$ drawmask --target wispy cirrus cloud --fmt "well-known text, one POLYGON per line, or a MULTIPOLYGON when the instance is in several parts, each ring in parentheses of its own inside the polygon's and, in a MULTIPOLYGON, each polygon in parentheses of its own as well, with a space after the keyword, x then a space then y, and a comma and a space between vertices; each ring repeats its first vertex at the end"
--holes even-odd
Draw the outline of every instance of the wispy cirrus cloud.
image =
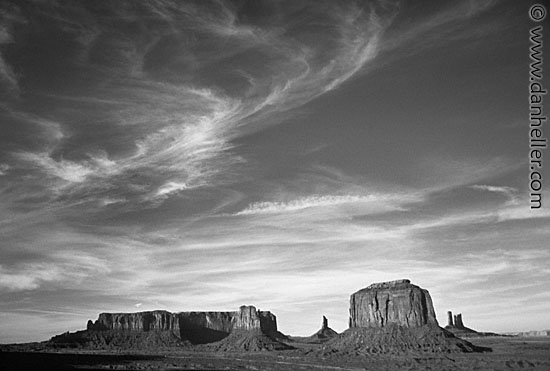
POLYGON ((87 162, 81 161, 78 162, 61 159, 57 160, 52 159, 47 152, 37 153, 24 152, 17 155, 21 160, 29 162, 35 165, 41 170, 51 177, 59 179, 69 184, 81 183, 87 180, 90 175, 100 176, 109 172, 109 168, 114 167, 114 162, 109 160, 104 157, 91 157, 87 162))
POLYGON ((16 292, 34 290, 48 285, 53 286, 66 285, 75 287, 89 276, 90 274, 105 273, 109 272, 109 268, 102 259, 80 250, 76 256, 73 251, 60 249, 59 250, 50 252, 46 258, 36 259, 36 261, 29 259, 27 263, 20 263, 10 266, 0 265, 0 293, 8 292, 16 292))
POLYGON ((159 188, 155 196, 163 196, 168 195, 171 193, 176 192, 187 189, 187 184, 185 183, 169 182, 159 188))
POLYGON ((246 208, 236 213, 237 215, 273 214, 290 212, 319 207, 324 208, 332 206, 351 205, 367 207, 373 211, 383 211, 398 210, 402 209, 401 204, 414 201, 415 197, 402 195, 401 197, 396 195, 371 194, 366 196, 350 195, 339 195, 309 196, 300 198, 286 202, 257 202, 250 205, 246 208))
POLYGON ((10 166, 6 164, 0 164, 0 176, 6 175, 8 171, 10 168, 10 166))
MULTIPOLYGON (((210 5, 151 2, 132 9, 115 7, 105 9, 120 21, 116 24, 106 22, 91 9, 76 6, 63 9, 56 5, 46 7, 35 3, 44 19, 49 19, 79 45, 77 58, 69 63, 79 67, 93 81, 86 90, 68 95, 62 90, 44 93, 63 107, 65 103, 79 101, 86 112, 93 109, 96 120, 110 123, 114 137, 99 136, 81 148, 76 147, 85 137, 84 127, 70 123, 62 109, 58 118, 64 124, 48 152, 27 151, 20 154, 21 158, 64 182, 78 184, 72 195, 112 192, 125 193, 132 180, 130 174, 138 171, 145 175, 132 189, 142 189, 143 194, 135 201, 169 197, 166 186, 153 180, 161 177, 192 189, 227 182, 245 159, 232 152, 234 140, 276 121, 274 114, 300 106, 345 82, 375 58, 381 47, 380 41, 399 8, 383 4, 359 9, 356 4, 324 4, 309 10, 330 26, 320 30, 316 21, 290 24, 291 34, 272 23, 270 15, 260 24, 250 22, 235 8, 225 3, 210 5), (143 31, 129 33, 120 26, 133 23, 142 25, 143 31), (323 37, 327 45, 321 51, 310 36, 314 29, 316 38, 323 37), (144 21, 147 17, 161 21, 155 27, 144 21), (188 40, 188 27, 201 36, 188 40), (122 147, 108 146, 113 140, 122 143, 122 147), (103 163, 95 156, 98 151, 104 154, 103 163), (108 78, 112 84, 100 84, 108 78), (190 22, 179 22, 181 16, 190 22)), ((297 16, 307 11, 304 3, 286 8, 274 7, 280 17, 297 16)), ((38 114, 24 113, 28 122, 47 122, 38 114)))
POLYGON ((503 195, 509 199, 508 202, 510 204, 516 204, 520 201, 517 196, 518 190, 512 187, 502 186, 480 185, 474 185, 470 187, 477 190, 497 193, 503 195))
MULTIPOLYGON (((399 27, 388 35, 383 46, 383 52, 389 52, 399 50, 400 55, 417 53, 422 50, 444 42, 460 40, 475 39, 494 32, 505 25, 500 24, 498 18, 486 24, 468 28, 464 27, 464 22, 489 11, 498 3, 494 0, 485 0, 477 2, 466 1, 454 2, 451 6, 441 3, 441 8, 436 7, 430 12, 416 15, 414 20, 403 21, 399 27)), ((399 4, 404 7, 404 2, 399 4)))
POLYGON ((470 187, 478 190, 483 190, 485 191, 501 193, 506 195, 510 195, 518 191, 512 187, 502 186, 481 185, 474 185, 470 187))
POLYGON ((28 290, 32 290, 40 287, 42 283, 46 282, 59 281, 64 278, 61 269, 55 266, 49 266, 42 264, 30 264, 26 266, 18 269, 8 269, 0 265, 0 290, 15 291, 28 290))
MULTIPOLYGON (((8 4, 0 5, 0 47, 4 48, 8 45, 14 43, 12 29, 15 24, 21 23, 25 22, 20 15, 17 7, 13 7, 8 4)), ((1 92, 0 90, 2 100, 16 96, 20 93, 18 79, 17 75, 12 66, 7 62, 3 53, 0 53, 0 72, 1 92)))
MULTIPOLYGON (((356 4, 325 4, 308 10, 306 4, 294 4, 286 8, 274 6, 275 13, 258 24, 242 15, 243 10, 226 3, 210 4, 149 2, 133 8, 108 6, 100 18, 93 8, 71 6, 62 9, 55 3, 48 6, 33 4, 41 11, 37 23, 48 21, 50 27, 60 27, 65 37, 78 45, 76 59, 63 61, 78 68, 70 78, 87 78, 92 83, 81 91, 57 90, 40 92, 46 99, 56 103, 58 114, 48 113, 63 127, 44 150, 19 151, 18 158, 33 165, 25 170, 37 169, 62 180, 64 189, 73 184, 72 197, 110 192, 126 193, 132 173, 139 172, 144 176, 132 189, 143 189, 140 199, 165 198, 176 192, 167 192, 170 183, 186 185, 185 189, 193 189, 229 181, 232 167, 243 162, 243 158, 232 152, 234 139, 263 128, 276 120, 274 114, 300 106, 328 91, 335 89, 376 57, 381 35, 391 22, 394 13, 382 7, 357 8, 356 4), (289 25, 293 32, 287 32, 273 20, 297 16, 312 10, 311 20, 289 25), (88 135, 87 128, 73 120, 90 121, 87 112, 107 134, 88 135), (313 31, 322 33, 328 44, 321 49, 311 36, 313 31), (70 107, 75 101, 83 110, 84 115, 75 114, 70 107), (142 30, 129 33, 123 26, 139 24, 142 30), (323 19, 329 27, 320 29, 315 18, 323 19), (109 16, 118 19, 117 23, 108 22, 109 16), (97 152, 105 154, 101 161, 96 157, 97 152), (155 19, 160 21, 154 25, 146 20, 155 19), (164 184, 155 180, 165 178, 164 184), (123 146, 114 146, 115 140, 123 146)), ((12 111, 12 116, 41 125, 47 121, 38 113, 12 111)))

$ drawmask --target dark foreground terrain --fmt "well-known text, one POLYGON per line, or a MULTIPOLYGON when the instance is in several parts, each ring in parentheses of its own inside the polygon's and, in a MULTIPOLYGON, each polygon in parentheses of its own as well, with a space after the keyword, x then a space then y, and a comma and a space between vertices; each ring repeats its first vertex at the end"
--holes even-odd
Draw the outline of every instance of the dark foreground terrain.
POLYGON ((289 350, 246 352, 185 351, 166 349, 158 352, 150 351, 140 353, 73 350, 63 349, 58 352, 3 347, 0 353, 0 371, 17 370, 203 370, 399 370, 538 370, 545 371, 550 370, 550 337, 481 337, 470 339, 475 345, 492 348, 493 352, 473 353, 444 353, 410 352, 398 354, 351 354, 333 353, 323 350, 323 344, 292 343, 295 349, 289 350))

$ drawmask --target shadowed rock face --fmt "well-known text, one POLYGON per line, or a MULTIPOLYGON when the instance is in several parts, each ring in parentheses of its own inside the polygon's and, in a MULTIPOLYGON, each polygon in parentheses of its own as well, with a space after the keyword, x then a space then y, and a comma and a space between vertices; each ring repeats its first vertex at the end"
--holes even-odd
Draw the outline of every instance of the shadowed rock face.
POLYGON ((350 313, 349 328, 364 327, 368 327, 381 328, 393 324, 405 327, 420 327, 426 325, 433 325, 438 326, 431 298, 427 290, 422 289, 415 285, 411 284, 409 280, 400 280, 391 282, 377 283, 371 285, 352 294, 350 300, 350 313))
POLYGON ((457 314, 459 315, 455 315, 454 318, 455 326, 458 328, 464 328, 464 326, 462 318, 462 314, 457 314))

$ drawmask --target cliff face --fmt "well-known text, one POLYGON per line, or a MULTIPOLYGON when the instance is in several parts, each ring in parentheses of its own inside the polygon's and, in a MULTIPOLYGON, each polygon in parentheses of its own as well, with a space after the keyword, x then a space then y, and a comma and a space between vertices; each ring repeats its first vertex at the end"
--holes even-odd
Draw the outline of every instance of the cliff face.
POLYGON ((233 321, 238 312, 182 312, 177 314, 179 321, 180 330, 183 334, 196 329, 207 329, 226 333, 230 333, 233 329, 233 321))
POLYGON ((197 330, 201 328, 230 334, 234 330, 260 330, 265 333, 269 334, 277 331, 276 317, 268 311, 259 311, 253 306, 242 306, 238 311, 230 312, 187 312, 173 313, 166 311, 157 311, 130 313, 101 313, 97 321, 88 324, 88 330, 107 330, 144 332, 151 331, 169 331, 183 335, 187 332, 197 330))
POLYGON ((467 352, 490 351, 490 349, 478 347, 462 339, 456 337, 451 333, 439 327, 429 292, 412 284, 408 279, 388 282, 373 284, 352 294, 350 300, 350 317, 349 324, 350 328, 325 343, 324 351, 343 354, 395 353, 423 351, 432 352, 467 352))
POLYGON ((95 322, 88 321, 86 330, 62 334, 54 337, 49 341, 57 346, 82 347, 94 349, 156 349, 166 347, 183 347, 194 345, 214 346, 213 350, 247 350, 286 349, 290 347, 278 341, 286 336, 277 331, 276 317, 268 311, 260 311, 252 306, 241 306, 238 311, 228 312, 187 312, 173 313, 166 311, 154 311, 131 313, 101 313, 95 322), (221 340, 225 342, 218 344, 221 340))
POLYGON ((126 313, 101 313, 99 316, 97 321, 88 329, 103 330, 134 331, 150 331, 154 330, 169 331, 179 331, 179 318, 177 314, 172 313, 165 311, 152 311, 148 312, 126 313))
POLYGON ((433 325, 438 326, 431 298, 427 290, 422 289, 415 285, 411 284, 409 280, 400 280, 391 282, 377 283, 371 285, 351 295, 350 302, 350 313, 349 328, 362 327, 370 327, 381 328, 393 324, 405 327, 420 327, 426 325, 433 325))

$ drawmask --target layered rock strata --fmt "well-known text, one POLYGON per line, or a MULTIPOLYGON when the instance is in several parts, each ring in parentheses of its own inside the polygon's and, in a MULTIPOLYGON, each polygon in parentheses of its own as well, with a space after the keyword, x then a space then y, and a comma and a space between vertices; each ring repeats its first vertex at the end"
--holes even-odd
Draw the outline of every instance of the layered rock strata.
POLYGON ((396 281, 377 283, 371 285, 352 294, 350 298, 350 308, 349 329, 326 343, 322 352, 346 354, 387 353, 399 353, 412 351, 433 352, 462 352, 485 351, 490 349, 477 347, 467 341, 457 338, 451 333, 439 327, 430 295, 428 291, 412 284, 409 280, 404 279, 396 281))
POLYGON ((276 317, 270 311, 259 311, 253 306, 241 306, 238 311, 230 312, 185 312, 173 313, 166 311, 156 311, 129 313, 101 313, 96 321, 92 324, 88 323, 88 330, 144 331, 172 331, 177 333, 184 332, 187 327, 199 327, 229 333, 235 330, 249 330, 258 329, 264 332, 269 333, 277 331, 276 317))
POLYGON ((351 295, 350 302, 350 312, 349 327, 383 327, 393 324, 406 327, 418 327, 426 325, 432 325, 437 326, 438 324, 430 295, 428 291, 410 283, 410 280, 402 280, 373 284, 351 295))
POLYGON ((136 348, 151 347, 167 347, 213 343, 228 337, 231 333, 239 333, 239 338, 250 338, 248 342, 254 342, 256 337, 262 337, 261 345, 269 343, 268 338, 276 342, 270 347, 277 348, 277 338, 285 337, 277 329, 276 317, 271 312, 258 310, 253 306, 241 306, 238 311, 228 312, 187 312, 173 313, 162 310, 132 313, 101 313, 95 322, 88 321, 87 330, 71 334, 67 333, 55 337, 50 340, 55 344, 63 344, 76 343, 81 345, 101 348, 108 347, 136 348))

